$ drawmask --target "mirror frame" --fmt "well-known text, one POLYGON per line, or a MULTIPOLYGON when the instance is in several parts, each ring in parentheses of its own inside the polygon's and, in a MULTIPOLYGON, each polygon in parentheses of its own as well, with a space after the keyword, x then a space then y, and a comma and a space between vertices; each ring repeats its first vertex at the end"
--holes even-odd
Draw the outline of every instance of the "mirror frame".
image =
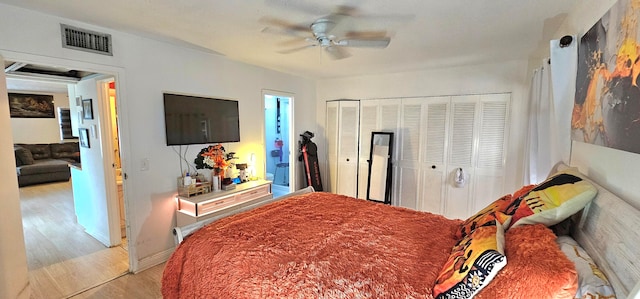
POLYGON ((368 164, 368 169, 367 188, 366 199, 372 201, 378 202, 391 205, 392 170, 392 160, 393 154, 394 136, 394 132, 372 132, 371 137, 370 150, 368 164), (384 181, 385 184, 384 197, 383 199, 374 199, 370 198, 372 166, 373 162, 374 144, 375 146, 376 135, 384 135, 388 136, 389 144, 388 143, 389 149, 386 161, 387 165, 387 169, 386 174, 384 181))

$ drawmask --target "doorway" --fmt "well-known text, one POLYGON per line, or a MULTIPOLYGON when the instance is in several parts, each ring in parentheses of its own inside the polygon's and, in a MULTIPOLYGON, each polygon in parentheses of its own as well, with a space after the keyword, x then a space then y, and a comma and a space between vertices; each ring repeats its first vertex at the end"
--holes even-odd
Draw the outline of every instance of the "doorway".
POLYGON ((271 92, 263 92, 265 129, 264 133, 265 147, 265 179, 272 181, 272 190, 274 197, 277 197, 289 193, 293 190, 295 182, 292 177, 294 161, 296 160, 296 154, 292 142, 294 142, 292 136, 292 110, 293 98, 289 95, 282 94, 271 92))
MULTIPOLYGON (((105 246, 105 240, 90 235, 91 230, 79 223, 77 200, 74 196, 78 184, 89 193, 86 198, 95 198, 94 193, 106 194, 105 189, 117 190, 115 168, 113 178, 108 179, 104 176, 98 176, 104 181, 75 184, 76 180, 46 183, 23 187, 19 190, 31 288, 34 297, 66 297, 76 294, 96 285, 128 273, 130 268, 129 244, 125 240, 105 246)), ((74 121, 83 123, 77 126, 87 128, 93 141, 91 150, 80 148, 80 160, 85 172, 93 172, 85 176, 92 177, 94 172, 101 172, 105 163, 120 162, 117 114, 116 109, 116 81, 113 75, 92 74, 76 80, 53 75, 26 77, 12 77, 7 68, 15 69, 28 64, 11 61, 5 63, 6 81, 0 84, 6 84, 9 91, 39 94, 55 94, 54 100, 56 107, 72 109, 84 106, 83 99, 92 99, 92 113, 90 118, 83 118, 81 113, 70 113, 70 118, 74 121), (72 93, 81 82, 91 89, 91 97, 77 97, 72 93), (102 159, 102 145, 118 149, 112 157, 102 159), (107 141, 100 136, 112 136, 103 123, 114 124, 115 139, 107 141), (95 78, 113 78, 105 82, 95 78), (115 122, 108 122, 112 117, 115 122), (113 105, 113 109, 107 109, 113 105)), ((77 142, 77 136, 69 140, 47 135, 41 126, 49 126, 41 119, 11 119, 12 127, 5 130, 13 130, 14 143, 44 143, 77 142)), ((124 227, 124 215, 119 215, 119 228, 124 227)), ((36 67, 53 69, 57 72, 60 67, 49 67, 42 64, 36 67)), ((123 206, 124 195, 120 204, 105 202, 110 206, 123 206)), ((111 219, 111 211, 119 212, 117 209, 107 209, 111 219)), ((118 228, 117 236, 126 236, 118 228)))

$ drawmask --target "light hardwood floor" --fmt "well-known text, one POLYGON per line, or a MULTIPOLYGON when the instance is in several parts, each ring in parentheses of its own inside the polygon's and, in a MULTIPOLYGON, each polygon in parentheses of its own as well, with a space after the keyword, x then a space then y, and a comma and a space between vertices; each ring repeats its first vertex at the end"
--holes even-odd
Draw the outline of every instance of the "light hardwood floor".
POLYGON ((84 232, 83 228, 76 223, 71 186, 71 181, 30 186, 20 188, 20 197, 31 289, 33 298, 66 298, 78 294, 77 298, 157 298, 160 293, 160 278, 164 266, 160 265, 136 275, 128 274, 128 256, 125 245, 108 248, 84 232), (140 296, 132 297, 133 288, 140 289, 135 292, 142 292, 140 296), (121 290, 122 297, 115 296, 121 290))
POLYGON ((165 263, 164 263, 146 270, 137 274, 128 274, 106 283, 88 290, 70 298, 75 299, 79 299, 90 298, 95 299, 128 298, 144 299, 149 298, 162 298, 161 291, 161 278, 165 263))

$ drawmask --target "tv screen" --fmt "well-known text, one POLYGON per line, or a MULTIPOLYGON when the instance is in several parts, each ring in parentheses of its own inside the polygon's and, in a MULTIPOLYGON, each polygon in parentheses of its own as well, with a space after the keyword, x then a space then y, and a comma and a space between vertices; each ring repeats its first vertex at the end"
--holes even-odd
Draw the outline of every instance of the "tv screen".
POLYGON ((167 145, 176 145, 199 144, 231 142, 240 142, 238 101, 164 93, 164 103, 165 119, 166 139, 167 145))

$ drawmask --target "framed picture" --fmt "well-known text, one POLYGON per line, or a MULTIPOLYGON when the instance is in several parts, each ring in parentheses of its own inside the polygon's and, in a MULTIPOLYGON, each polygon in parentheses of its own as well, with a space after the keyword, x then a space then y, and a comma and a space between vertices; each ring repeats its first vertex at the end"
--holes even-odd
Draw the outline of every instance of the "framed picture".
POLYGON ((82 101, 83 115, 83 119, 93 119, 92 100, 93 99, 83 99, 82 101))
POLYGON ((80 146, 87 148, 90 148, 89 134, 89 130, 86 128, 79 128, 79 136, 80 146))
POLYGON ((8 97, 10 109, 10 117, 15 118, 55 118, 53 99, 53 95, 32 94, 16 93, 8 93, 8 97))

